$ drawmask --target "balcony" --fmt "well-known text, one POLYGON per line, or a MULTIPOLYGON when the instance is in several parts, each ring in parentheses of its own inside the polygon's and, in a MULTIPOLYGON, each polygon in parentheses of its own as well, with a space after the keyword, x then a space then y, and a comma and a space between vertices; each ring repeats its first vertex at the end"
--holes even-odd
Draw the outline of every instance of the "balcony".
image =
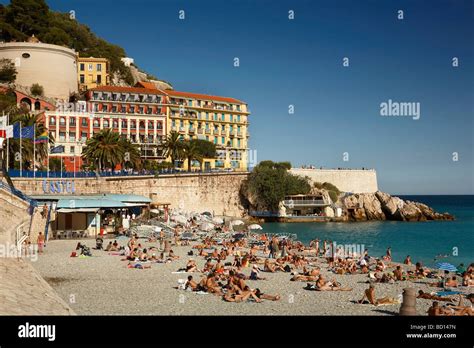
POLYGON ((211 134, 211 129, 205 129, 205 133, 207 134, 211 134))
POLYGON ((204 129, 200 128, 198 129, 197 130, 197 134, 203 134, 204 133, 204 129))
POLYGON ((184 133, 185 131, 185 127, 181 126, 180 128, 179 126, 179 131, 180 133, 184 133))
POLYGON ((300 207, 317 206, 326 206, 330 204, 326 203, 323 199, 309 199, 307 200, 284 200, 283 203, 286 206, 291 207, 295 207, 302 206, 300 207))
POLYGON ((188 132, 194 134, 195 132, 195 128, 194 127, 190 127, 188 132))
POLYGON ((176 132, 178 130, 176 126, 172 126, 171 129, 171 130, 176 132))

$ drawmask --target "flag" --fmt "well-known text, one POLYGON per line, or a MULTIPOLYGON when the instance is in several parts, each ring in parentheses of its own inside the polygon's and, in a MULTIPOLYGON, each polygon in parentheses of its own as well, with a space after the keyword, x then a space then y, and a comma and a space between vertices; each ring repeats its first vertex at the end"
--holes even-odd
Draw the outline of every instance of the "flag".
POLYGON ((58 153, 64 153, 65 147, 64 145, 61 145, 57 146, 53 148, 51 148, 50 152, 51 154, 58 153))
POLYGON ((43 132, 40 136, 36 138, 35 143, 35 144, 42 143, 48 143, 49 139, 48 132, 43 132))
POLYGON ((18 122, 13 125, 13 137, 16 138, 28 138, 33 139, 34 137, 34 126, 29 126, 21 128, 21 135, 20 132, 20 122, 19 124, 18 122))
POLYGON ((5 139, 6 138, 0 137, 0 148, 3 147, 3 143, 5 139))
POLYGON ((0 119, 0 130, 2 130, 6 128, 7 124, 7 116, 1 116, 0 119))
POLYGON ((3 129, 0 129, 0 137, 5 138, 12 138, 13 136, 13 126, 7 126, 3 129))

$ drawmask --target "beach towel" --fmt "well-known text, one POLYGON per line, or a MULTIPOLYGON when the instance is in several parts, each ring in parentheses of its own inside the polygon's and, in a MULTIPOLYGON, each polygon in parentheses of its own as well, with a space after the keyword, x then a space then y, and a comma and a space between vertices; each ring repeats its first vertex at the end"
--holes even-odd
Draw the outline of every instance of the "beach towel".
POLYGON ((451 295, 462 294, 462 292, 458 291, 440 291, 435 294, 438 296, 449 296, 451 295))

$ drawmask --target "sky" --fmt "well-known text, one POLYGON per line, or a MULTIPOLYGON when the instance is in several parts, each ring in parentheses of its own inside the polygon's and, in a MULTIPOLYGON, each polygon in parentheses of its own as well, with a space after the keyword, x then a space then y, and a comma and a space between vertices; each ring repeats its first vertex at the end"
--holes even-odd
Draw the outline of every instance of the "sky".
POLYGON ((250 150, 256 150, 258 160, 291 161, 293 166, 314 165, 318 167, 376 168, 380 190, 395 194, 474 194, 473 98, 474 86, 474 2, 458 0, 433 1, 401 0, 321 1, 243 0, 209 1, 136 0, 132 2, 111 0, 47 0, 51 9, 64 12, 75 11, 76 20, 89 26, 96 34, 112 43, 122 46, 140 68, 173 84, 176 90, 234 97, 247 102, 250 110, 250 150), (420 107, 419 116, 381 116, 381 103, 390 101, 401 103, 414 103, 420 107), (179 10, 184 10, 185 19, 179 19, 179 10), (349 66, 343 66, 343 58, 349 58, 349 66), (234 58, 239 58, 240 66, 234 67, 234 58), (453 57, 458 58, 458 67, 453 66, 453 57), (289 19, 289 10, 294 11, 294 19, 289 19), (289 105, 294 106, 294 114, 289 113, 289 105))

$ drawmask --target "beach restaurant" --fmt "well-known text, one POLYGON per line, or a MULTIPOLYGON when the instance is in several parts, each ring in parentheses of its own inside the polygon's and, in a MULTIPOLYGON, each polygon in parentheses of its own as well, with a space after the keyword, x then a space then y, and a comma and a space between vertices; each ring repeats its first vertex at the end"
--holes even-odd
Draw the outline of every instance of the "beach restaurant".
POLYGON ((98 194, 94 195, 51 195, 31 196, 37 201, 40 209, 45 203, 51 211, 49 215, 49 229, 51 233, 50 237, 61 239, 68 238, 95 237, 109 233, 116 233, 128 228, 130 222, 127 216, 137 216, 141 215, 144 209, 149 209, 151 199, 139 195, 123 194, 98 194))

